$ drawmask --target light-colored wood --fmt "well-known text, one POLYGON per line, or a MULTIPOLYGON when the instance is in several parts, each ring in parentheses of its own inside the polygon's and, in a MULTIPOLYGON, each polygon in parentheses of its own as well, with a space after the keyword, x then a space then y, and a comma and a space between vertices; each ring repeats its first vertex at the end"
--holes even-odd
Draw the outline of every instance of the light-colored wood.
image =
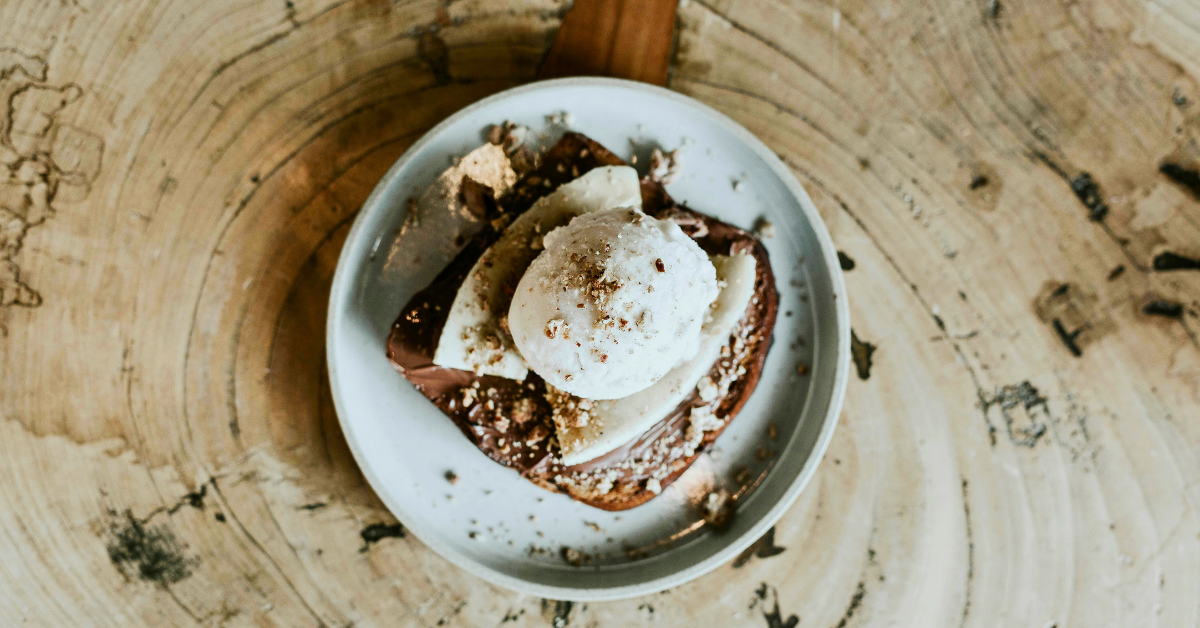
POLYGON ((856 337, 876 348, 866 379, 853 378, 839 430, 816 478, 774 531, 783 553, 728 567, 667 593, 615 603, 565 604, 510 594, 464 574, 397 529, 356 469, 337 428, 323 374, 324 304, 336 256, 355 211, 388 165, 424 130, 462 105, 533 77, 566 8, 552 0, 427 2, 11 0, 0 5, 1 175, 0 306, 0 626, 546 626, 676 625, 801 626, 1194 626, 1200 623, 1200 317, 1200 271, 1153 271, 1162 251, 1200 258, 1200 198, 1158 171, 1164 162, 1194 170, 1200 160, 1200 6, 1193 0, 1100 0, 1084 3, 1005 0, 683 2, 669 85, 731 114, 783 156, 809 190, 854 269, 847 273, 856 337), (1095 223, 1069 184, 1088 172, 1108 213, 1095 223), (1146 315, 1146 303, 1180 302, 1182 319, 1146 315), (1076 358, 1054 328, 1055 319, 1082 355, 1076 358))

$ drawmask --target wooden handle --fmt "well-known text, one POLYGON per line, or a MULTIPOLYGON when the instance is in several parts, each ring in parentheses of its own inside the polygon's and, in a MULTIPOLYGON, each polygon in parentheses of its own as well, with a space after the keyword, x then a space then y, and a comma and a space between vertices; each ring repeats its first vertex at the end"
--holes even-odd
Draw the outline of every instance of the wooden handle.
POLYGON ((572 9, 566 16, 554 42, 538 70, 538 78, 553 78, 569 76, 594 75, 624 78, 660 85, 666 85, 669 63, 673 45, 677 3, 673 0, 576 0, 572 9))

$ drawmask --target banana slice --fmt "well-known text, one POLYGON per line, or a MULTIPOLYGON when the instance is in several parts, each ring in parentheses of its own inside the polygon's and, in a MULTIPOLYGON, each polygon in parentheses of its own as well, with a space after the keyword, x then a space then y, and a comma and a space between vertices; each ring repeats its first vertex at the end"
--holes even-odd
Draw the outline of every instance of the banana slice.
POLYGON ((473 371, 477 374, 499 376, 523 381, 528 373, 527 365, 513 344, 504 319, 515 287, 529 265, 540 252, 544 234, 567 223, 577 215, 620 207, 641 208, 640 184, 636 171, 628 166, 610 166, 593 169, 542 198, 513 222, 475 264, 457 292, 432 360, 439 366, 473 371))
POLYGON ((465 246, 465 242, 481 230, 484 224, 465 204, 460 194, 464 177, 468 177, 479 183, 491 187, 496 196, 502 195, 515 184, 518 178, 502 148, 492 144, 484 144, 464 156, 458 163, 445 171, 421 193, 408 199, 400 235, 386 254, 385 272, 388 277, 402 276, 417 285, 427 285, 465 246))
POLYGON ((728 342, 733 329, 742 318, 754 294, 755 260, 749 253, 731 256, 711 256, 721 290, 712 306, 711 316, 702 327, 700 349, 694 358, 678 366, 649 388, 622 399, 595 401, 585 401, 589 417, 585 425, 577 427, 560 424, 556 426, 563 464, 569 466, 589 461, 616 449, 644 433, 661 420, 698 387, 702 401, 710 401, 720 394, 717 384, 705 378, 728 342))

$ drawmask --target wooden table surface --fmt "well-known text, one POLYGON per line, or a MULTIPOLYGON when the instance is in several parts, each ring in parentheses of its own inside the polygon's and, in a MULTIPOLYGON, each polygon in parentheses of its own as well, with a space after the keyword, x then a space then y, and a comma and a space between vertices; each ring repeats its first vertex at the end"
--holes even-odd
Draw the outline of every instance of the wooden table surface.
POLYGON ((684 0, 678 4, 580 0, 573 14, 562 0, 108 0, 8 0, 0 4, 0 300, 0 626, 600 626, 647 625, 853 628, 857 626, 1198 626, 1200 621, 1200 7, 1198 0, 684 0), (423 132, 461 106, 538 76, 597 71, 661 82, 732 115, 779 153, 812 195, 844 256, 854 329, 856 367, 838 430, 814 480, 753 556, 668 592, 611 604, 544 600, 500 590, 451 566, 398 526, 360 476, 337 426, 323 369, 325 306, 335 260, 356 211, 386 168, 423 132))

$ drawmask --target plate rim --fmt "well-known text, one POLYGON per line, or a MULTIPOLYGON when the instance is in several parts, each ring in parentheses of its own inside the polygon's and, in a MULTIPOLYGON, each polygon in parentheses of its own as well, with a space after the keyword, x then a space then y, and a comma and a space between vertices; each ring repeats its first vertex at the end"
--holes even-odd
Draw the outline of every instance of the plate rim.
POLYGON ((850 326, 848 300, 843 275, 832 238, 814 203, 793 173, 771 149, 746 128, 718 110, 691 97, 660 86, 611 77, 570 77, 532 82, 498 92, 454 112, 424 134, 399 157, 375 185, 352 224, 339 255, 329 293, 326 330, 326 366, 336 416, 360 472, 389 511, 425 545, 457 567, 494 584, 523 593, 551 599, 568 599, 574 601, 608 601, 655 593, 689 582, 722 566, 755 542, 786 513, 815 474, 832 438, 842 408, 849 375, 850 349, 850 326), (776 503, 746 532, 707 558, 678 571, 644 582, 614 587, 586 589, 540 584, 499 572, 454 549, 403 515, 405 511, 378 488, 386 485, 365 462, 350 421, 344 417, 344 405, 338 385, 337 350, 334 338, 343 318, 341 313, 349 296, 346 284, 351 273, 350 252, 366 224, 366 216, 401 170, 427 145, 448 127, 477 110, 513 96, 565 86, 599 86, 645 92, 662 97, 678 105, 697 109, 729 132, 761 158, 796 199, 817 241, 831 281, 837 336, 836 370, 828 406, 811 453, 776 503))

